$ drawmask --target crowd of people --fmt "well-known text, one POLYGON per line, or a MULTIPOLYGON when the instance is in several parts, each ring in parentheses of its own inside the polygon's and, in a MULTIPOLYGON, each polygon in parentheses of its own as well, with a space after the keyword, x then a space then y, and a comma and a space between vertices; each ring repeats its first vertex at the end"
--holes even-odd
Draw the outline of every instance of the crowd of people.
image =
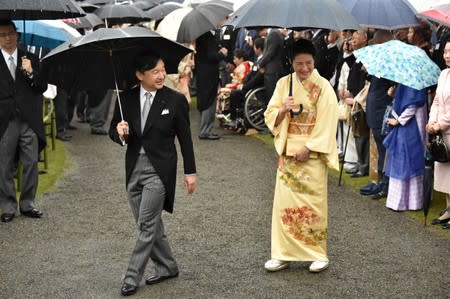
MULTIPOLYGON (((238 29, 228 33, 229 27, 219 27, 201 35, 190 46, 196 50, 180 62, 178 74, 166 76, 163 59, 153 52, 136 57, 135 72, 140 83, 136 88, 122 93, 124 107, 117 106, 108 132, 104 127, 113 93, 106 90, 66 91, 59 88, 55 99, 58 139, 69 142, 72 138, 66 130, 77 129, 71 122, 76 112, 80 122, 89 122, 92 134, 110 136, 112 140, 122 146, 127 145, 126 162, 127 195, 137 224, 138 236, 121 289, 122 295, 131 295, 136 292, 149 258, 157 265, 157 274, 146 279, 148 285, 178 276, 178 267, 168 244, 161 219, 162 210, 172 212, 175 188, 176 158, 175 135, 180 142, 184 165, 184 184, 190 194, 196 188, 196 172, 188 112, 192 94, 195 90, 200 118, 198 139, 203 140, 220 140, 221 136, 215 133, 216 118, 224 128, 248 133, 250 129, 244 120, 243 106, 247 92, 261 86, 265 88, 265 122, 274 139, 275 150, 279 156, 272 217, 271 258, 264 266, 269 271, 285 270, 291 261, 311 261, 310 272, 319 272, 328 268, 327 243, 327 185, 328 169, 339 170, 339 156, 344 170, 353 178, 369 176, 371 164, 370 153, 375 151, 377 182, 364 187, 362 193, 376 199, 387 197, 386 206, 395 211, 423 209, 424 158, 430 134, 441 133, 446 144, 450 147, 450 83, 448 79, 450 63, 450 35, 447 27, 422 21, 420 26, 393 31, 368 29, 337 31, 322 29, 296 31, 274 28, 238 29), (355 58, 354 51, 371 45, 383 43, 397 39, 423 49, 443 70, 437 85, 420 90, 368 74, 364 65, 355 58), (152 123, 146 121, 149 114, 155 119, 152 123), (394 112, 385 117, 388 106, 394 112)), ((17 160, 23 164, 24 182, 18 203, 21 215, 40 219, 44 214, 34 205, 38 180, 37 165, 38 153, 46 145, 42 117, 42 93, 46 90, 45 74, 40 74, 38 57, 18 49, 18 35, 15 25, 8 19, 0 23, 0 45, 2 53, 0 91, 0 155, 6 159, 0 166, 0 196, 1 222, 11 222, 17 213, 16 191, 13 182, 17 160)), ((450 163, 434 162, 434 189, 445 194, 448 205, 432 223, 450 229, 450 163)))

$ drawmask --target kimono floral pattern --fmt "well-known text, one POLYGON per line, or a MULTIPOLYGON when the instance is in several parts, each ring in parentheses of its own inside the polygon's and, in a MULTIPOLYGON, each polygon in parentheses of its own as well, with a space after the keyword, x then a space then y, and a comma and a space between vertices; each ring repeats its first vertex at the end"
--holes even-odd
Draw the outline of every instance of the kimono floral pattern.
POLYGON ((293 157, 281 156, 279 160, 278 168, 281 173, 281 177, 280 178, 293 192, 302 193, 313 195, 316 193, 313 189, 308 188, 306 182, 310 181, 310 177, 293 157))
POLYGON ((317 216, 312 209, 306 206, 296 208, 285 208, 281 217, 282 222, 287 228, 287 232, 292 235, 295 239, 303 242, 307 245, 317 246, 320 243, 326 240, 327 236, 327 228, 315 228, 314 226, 320 221, 320 217, 317 216))
POLYGON ((311 82, 307 81, 302 82, 303 86, 308 93, 308 97, 310 101, 315 102, 316 102, 320 95, 321 91, 320 87, 311 82))

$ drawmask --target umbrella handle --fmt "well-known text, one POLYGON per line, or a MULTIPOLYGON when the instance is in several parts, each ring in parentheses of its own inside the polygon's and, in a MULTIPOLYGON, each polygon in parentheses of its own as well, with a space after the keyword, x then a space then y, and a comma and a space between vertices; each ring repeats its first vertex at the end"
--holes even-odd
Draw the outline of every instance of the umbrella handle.
POLYGON ((115 81, 115 87, 117 95, 118 103, 121 117, 121 121, 124 121, 122 108, 121 105, 120 95, 118 87, 116 80, 115 81))

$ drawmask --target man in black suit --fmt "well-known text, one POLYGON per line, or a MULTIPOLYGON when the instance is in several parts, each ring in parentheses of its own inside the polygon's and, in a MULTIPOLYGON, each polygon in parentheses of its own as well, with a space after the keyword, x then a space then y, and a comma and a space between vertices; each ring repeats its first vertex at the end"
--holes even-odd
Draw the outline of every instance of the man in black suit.
POLYGON ((275 89, 276 84, 278 80, 283 74, 283 63, 285 58, 284 43, 284 36, 279 29, 272 28, 267 36, 265 40, 263 57, 259 61, 260 70, 264 75, 264 85, 266 89, 267 101, 269 101, 275 89))
POLYGON ((0 46, 1 50, 0 61, 0 156, 2 160, 0 164, 0 209, 2 210, 1 221, 9 222, 15 217, 17 210, 16 192, 14 182, 14 173, 17 166, 17 157, 23 166, 23 183, 19 203, 20 211, 22 215, 34 218, 41 218, 43 213, 35 207, 35 198, 38 182, 38 154, 45 146, 45 135, 42 115, 43 101, 42 93, 46 90, 47 84, 39 79, 39 62, 36 56, 17 48, 18 34, 14 23, 10 20, 0 20, 0 46))
POLYGON ((220 138, 217 134, 213 134, 212 131, 215 119, 217 94, 219 83, 219 62, 227 57, 228 51, 227 49, 223 47, 219 48, 218 40, 219 38, 217 32, 213 31, 209 31, 198 37, 196 41, 195 70, 196 78, 197 102, 197 107, 200 112, 200 131, 199 138, 205 140, 216 140, 220 138))
POLYGON ((158 56, 145 54, 136 58, 136 75, 141 83, 139 87, 124 92, 120 95, 124 120, 121 120, 120 110, 117 102, 109 131, 110 138, 121 145, 127 144, 126 159, 126 185, 129 203, 136 221, 138 236, 123 282, 121 293, 125 296, 134 294, 137 290, 149 258, 155 263, 155 274, 145 280, 147 284, 152 284, 178 276, 178 266, 172 254, 163 226, 161 216, 163 209, 170 213, 173 213, 177 162, 177 154, 174 140, 176 135, 179 142, 184 162, 184 184, 189 194, 195 191, 196 183, 196 172, 195 161, 190 129, 188 100, 181 94, 163 85, 166 75, 163 60, 158 56))

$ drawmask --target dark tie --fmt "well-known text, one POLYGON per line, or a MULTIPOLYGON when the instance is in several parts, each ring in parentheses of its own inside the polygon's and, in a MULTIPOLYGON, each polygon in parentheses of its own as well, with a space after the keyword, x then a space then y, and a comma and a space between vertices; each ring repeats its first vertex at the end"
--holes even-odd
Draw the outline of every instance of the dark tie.
POLYGON ((145 125, 150 109, 151 105, 151 101, 152 95, 150 92, 146 92, 145 95, 146 98, 144 104, 141 115, 141 132, 143 132, 145 127, 145 125))
POLYGON ((9 60, 8 67, 12 77, 15 81, 16 78, 15 74, 16 72, 16 65, 14 59, 13 55, 12 57, 11 55, 8 60, 9 60))

